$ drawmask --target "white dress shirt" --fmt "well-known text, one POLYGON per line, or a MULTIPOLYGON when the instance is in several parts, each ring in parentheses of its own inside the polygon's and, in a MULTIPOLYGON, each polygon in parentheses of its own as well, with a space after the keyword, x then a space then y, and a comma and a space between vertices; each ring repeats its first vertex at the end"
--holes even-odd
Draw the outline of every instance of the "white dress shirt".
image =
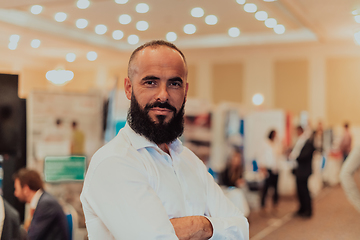
POLYGON ((169 147, 170 155, 164 152, 155 144, 137 134, 126 124, 116 137, 96 152, 91 161, 80 198, 83 206, 88 234, 90 240, 117 239, 122 240, 162 239, 167 240, 178 239, 174 229, 169 219, 196 215, 207 216, 213 227, 213 235, 211 239, 249 239, 249 231, 247 219, 224 195, 220 187, 216 184, 203 163, 190 150, 183 146, 179 140, 175 140, 169 147))
POLYGON ((0 239, 2 234, 4 222, 5 217, 5 213, 4 204, 2 196, 0 196, 0 239))

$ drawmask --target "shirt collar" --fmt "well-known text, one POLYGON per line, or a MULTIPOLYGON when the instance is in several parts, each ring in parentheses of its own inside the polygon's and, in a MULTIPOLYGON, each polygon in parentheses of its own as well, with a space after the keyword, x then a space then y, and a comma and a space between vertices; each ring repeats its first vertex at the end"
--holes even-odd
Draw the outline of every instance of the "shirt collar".
MULTIPOLYGON (((130 127, 128 123, 126 123, 124 129, 123 129, 128 137, 132 146, 136 148, 136 150, 140 150, 139 149, 151 147, 151 148, 160 149, 156 144, 148 140, 148 139, 141 135, 137 133, 130 127)), ((170 150, 174 151, 175 153, 179 154, 181 153, 183 149, 182 143, 178 138, 171 143, 169 145, 170 150)))
POLYGON ((38 203, 41 196, 42 196, 43 192, 43 190, 39 189, 35 194, 32 199, 30 203, 30 209, 36 209, 38 203))

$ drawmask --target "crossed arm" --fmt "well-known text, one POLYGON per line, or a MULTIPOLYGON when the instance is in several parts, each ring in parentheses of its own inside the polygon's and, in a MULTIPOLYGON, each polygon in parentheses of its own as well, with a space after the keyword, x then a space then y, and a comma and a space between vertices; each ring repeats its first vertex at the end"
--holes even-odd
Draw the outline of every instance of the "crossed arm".
POLYGON ((188 216, 190 217, 175 218, 170 220, 175 230, 175 232, 177 236, 180 240, 206 240, 212 237, 213 231, 212 226, 210 222, 206 217, 200 216, 188 216))

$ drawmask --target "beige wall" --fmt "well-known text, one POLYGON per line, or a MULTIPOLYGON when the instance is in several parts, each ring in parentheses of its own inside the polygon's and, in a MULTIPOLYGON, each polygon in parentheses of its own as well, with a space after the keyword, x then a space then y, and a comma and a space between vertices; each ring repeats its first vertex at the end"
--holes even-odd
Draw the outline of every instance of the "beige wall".
POLYGON ((243 82, 244 74, 243 65, 240 63, 230 63, 226 64, 214 64, 212 69, 213 69, 212 75, 213 75, 212 79, 213 89, 213 101, 215 104, 224 101, 240 103, 244 102, 243 95, 243 82))
POLYGON ((331 58, 326 61, 327 89, 327 112, 329 123, 333 125, 337 124, 341 124, 345 121, 349 121, 353 124, 360 125, 360 58, 331 58))
POLYGON ((308 111, 308 86, 309 82, 308 65, 308 60, 284 60, 282 61, 276 61, 274 65, 274 104, 276 108, 284 109, 298 115, 302 111, 308 111))

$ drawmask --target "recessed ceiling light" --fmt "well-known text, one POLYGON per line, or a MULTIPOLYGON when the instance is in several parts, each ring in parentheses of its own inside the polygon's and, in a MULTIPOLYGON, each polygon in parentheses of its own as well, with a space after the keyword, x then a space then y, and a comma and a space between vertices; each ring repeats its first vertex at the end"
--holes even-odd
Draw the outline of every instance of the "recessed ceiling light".
POLYGON ((75 53, 68 53, 66 56, 66 61, 70 62, 74 62, 76 58, 76 57, 75 53))
POLYGON ((191 10, 191 14, 193 17, 197 17, 198 18, 203 16, 204 15, 204 11, 203 9, 199 7, 196 7, 191 10))
POLYGON ((102 35, 106 33, 107 31, 107 27, 105 25, 101 24, 97 25, 96 25, 95 29, 95 33, 100 34, 98 35, 102 35))
POLYGON ((90 1, 86 0, 78 0, 77 3, 77 7, 80 9, 85 9, 89 7, 90 5, 90 1))
POLYGON ((255 13, 255 18, 260 21, 265 21, 268 17, 268 16, 267 12, 263 11, 259 11, 255 13))
POLYGON ((208 15, 207 17, 206 15, 205 22, 209 25, 214 25, 218 22, 218 18, 214 15, 208 15))
POLYGON ((112 35, 113 39, 118 40, 122 39, 124 35, 124 33, 120 30, 116 30, 114 31, 113 31, 112 35))
POLYGON ((10 36, 9 40, 10 42, 14 42, 17 43, 19 41, 20 37, 19 35, 15 34, 14 34, 10 36))
POLYGON ((194 34, 196 31, 196 26, 192 24, 186 24, 183 29, 186 34, 194 34))
POLYGON ((120 4, 125 4, 129 1, 127 0, 115 0, 115 3, 120 4))
POLYGON ((274 28, 277 24, 277 20, 273 18, 269 18, 265 20, 265 23, 266 27, 270 28, 274 28))
POLYGON ((244 6, 244 11, 249 13, 253 13, 257 11, 257 6, 255 4, 251 3, 246 3, 244 6))
POLYGON ((166 35, 166 37, 167 41, 172 42, 176 41, 177 37, 177 34, 174 32, 168 32, 166 35))
POLYGON ((354 32, 354 37, 356 44, 360 45, 360 31, 355 33, 354 32))
POLYGON ((74 75, 75 74, 71 71, 62 69, 59 69, 55 70, 51 70, 46 73, 46 79, 50 81, 54 84, 58 85, 62 85, 69 81, 73 79, 74 75))
POLYGON ((55 14, 54 19, 58 22, 64 22, 66 20, 67 16, 67 14, 63 12, 59 12, 55 14))
POLYGON ((242 5, 246 3, 246 0, 236 0, 237 3, 242 5))
POLYGON ((87 27, 88 23, 89 22, 85 19, 79 19, 76 21, 76 25, 79 29, 83 29, 87 27))
POLYGON ((353 11, 352 12, 353 15, 358 15, 359 14, 359 10, 355 10, 353 11))
POLYGON ((355 15, 357 16, 354 16, 355 21, 358 23, 360 23, 360 15, 355 15))
POLYGON ((285 29, 284 25, 280 24, 276 25, 274 28, 274 32, 278 34, 282 34, 285 33, 285 29))
POLYGON ((40 46, 41 42, 39 39, 33 39, 31 42, 31 47, 36 48, 38 48, 40 46))
POLYGON ((8 48, 11 50, 15 50, 17 47, 17 42, 11 42, 8 44, 8 48))
POLYGON ((240 35, 240 31, 237 27, 233 27, 228 30, 228 35, 232 37, 238 37, 240 35))
POLYGON ((145 3, 140 3, 136 5, 136 12, 141 13, 145 13, 149 11, 149 6, 145 3))
POLYGON ((258 93, 254 95, 252 99, 253 104, 259 106, 257 105, 261 105, 264 101, 264 98, 262 94, 258 93))
POLYGON ((129 35, 127 39, 127 40, 129 44, 134 45, 138 43, 139 41, 139 37, 136 35, 129 35))
POLYGON ((265 2, 273 2, 277 0, 275 0, 262 0, 265 2))
POLYGON ((33 5, 30 10, 31 12, 32 13, 36 15, 41 13, 43 9, 44 8, 40 5, 33 5))
POLYGON ((93 51, 91 51, 87 53, 87 59, 90 61, 95 61, 97 58, 97 53, 93 51))
POLYGON ((119 23, 123 24, 126 25, 124 24, 129 24, 131 21, 131 16, 127 14, 122 14, 121 16, 120 14, 118 21, 119 19, 119 23))
POLYGON ((140 31, 144 31, 148 29, 149 28, 149 24, 145 21, 140 21, 136 23, 136 28, 140 31))

